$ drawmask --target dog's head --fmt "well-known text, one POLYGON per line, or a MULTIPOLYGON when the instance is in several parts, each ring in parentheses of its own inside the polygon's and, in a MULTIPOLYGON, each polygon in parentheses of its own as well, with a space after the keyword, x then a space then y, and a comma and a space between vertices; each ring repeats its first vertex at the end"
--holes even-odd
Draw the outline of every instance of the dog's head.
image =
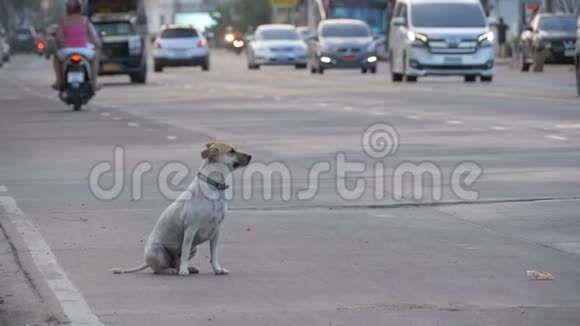
POLYGON ((202 158, 207 160, 211 163, 221 164, 227 167, 231 171, 239 168, 246 167, 250 163, 251 159, 251 155, 239 152, 232 146, 226 144, 220 143, 216 143, 213 142, 206 144, 206 148, 201 154, 202 158))

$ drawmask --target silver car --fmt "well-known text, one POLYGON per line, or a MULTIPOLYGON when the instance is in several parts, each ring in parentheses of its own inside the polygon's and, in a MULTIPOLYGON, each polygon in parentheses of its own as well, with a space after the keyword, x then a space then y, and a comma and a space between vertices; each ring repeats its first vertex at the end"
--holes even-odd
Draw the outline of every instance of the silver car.
POLYGON ((273 24, 259 26, 256 31, 253 39, 250 43, 247 49, 247 61, 249 69, 258 69, 264 65, 287 65, 294 66, 298 69, 303 69, 307 68, 307 56, 308 50, 307 45, 296 30, 295 26, 289 25, 273 24))
POLYGON ((368 24, 360 20, 346 19, 333 19, 323 21, 319 24, 317 37, 313 37, 314 43, 310 65, 311 69, 311 73, 316 73, 323 74, 326 69, 360 69, 362 73, 376 73, 378 59, 376 45, 370 30, 368 24))

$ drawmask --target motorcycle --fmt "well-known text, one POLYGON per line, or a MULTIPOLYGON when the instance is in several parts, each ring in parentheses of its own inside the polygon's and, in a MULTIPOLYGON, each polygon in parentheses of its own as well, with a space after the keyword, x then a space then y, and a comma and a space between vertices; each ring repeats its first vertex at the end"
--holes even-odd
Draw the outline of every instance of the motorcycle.
POLYGON ((224 37, 227 49, 239 55, 241 54, 245 47, 246 43, 242 34, 238 32, 228 32, 224 37))
POLYGON ((64 84, 59 93, 59 98, 68 105, 72 105, 74 111, 80 111, 83 105, 86 105, 94 95, 94 90, 91 81, 91 61, 79 54, 75 53, 66 58, 63 63, 64 84))

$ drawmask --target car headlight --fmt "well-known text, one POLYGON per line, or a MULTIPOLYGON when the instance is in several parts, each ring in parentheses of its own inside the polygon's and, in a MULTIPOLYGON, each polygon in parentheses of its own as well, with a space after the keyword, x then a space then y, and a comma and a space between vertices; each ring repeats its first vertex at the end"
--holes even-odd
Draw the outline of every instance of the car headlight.
POLYGON ((141 53, 142 45, 142 43, 140 37, 136 36, 134 37, 129 38, 129 54, 132 55, 137 55, 141 53))
POLYGON ((491 44, 494 41, 495 37, 494 33, 490 31, 480 35, 477 40, 480 44, 481 43, 487 42, 491 44))
POLYGON ((429 40, 427 36, 423 34, 417 33, 410 31, 407 32, 407 37, 409 41, 411 41, 414 46, 425 46, 428 42, 429 40))

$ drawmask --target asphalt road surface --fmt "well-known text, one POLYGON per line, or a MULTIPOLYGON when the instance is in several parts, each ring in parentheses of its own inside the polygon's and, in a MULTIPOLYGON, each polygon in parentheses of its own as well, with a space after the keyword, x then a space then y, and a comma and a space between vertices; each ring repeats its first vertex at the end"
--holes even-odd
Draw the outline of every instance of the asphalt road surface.
POLYGON ((46 302, 56 302, 73 323, 91 325, 561 325, 578 326, 580 320, 580 98, 576 97, 573 73, 568 66, 547 67, 545 74, 525 74, 501 65, 493 83, 465 84, 461 78, 425 78, 416 83, 393 84, 383 63, 377 75, 363 75, 358 71, 328 71, 323 75, 310 75, 308 71, 276 66, 248 72, 243 58, 224 52, 214 52, 210 73, 197 68, 167 69, 163 74, 151 74, 148 85, 131 85, 125 77, 101 78, 105 86, 83 112, 74 112, 58 101, 48 85, 53 81, 49 63, 36 57, 16 57, 0 73, 0 217, 16 224, 38 272, 32 281, 50 289, 46 302), (214 277, 205 244, 193 263, 202 273, 186 277, 160 277, 148 271, 125 275, 111 275, 110 268, 140 265, 144 242, 160 213, 170 204, 171 193, 185 188, 198 168, 205 143, 216 140, 232 144, 254 156, 257 177, 247 179, 244 171, 236 172, 232 185, 232 202, 221 234, 221 264, 232 272, 230 276, 214 277), (103 162, 124 163, 119 174, 103 174, 98 188, 89 186, 91 172, 103 162), (556 278, 550 281, 528 281, 526 270, 550 271, 556 278), (172 183, 176 166, 189 168, 186 180, 172 183), (359 162, 359 171, 343 174, 339 167, 359 162), (112 162, 116 146, 124 152, 124 161, 112 162), (388 138, 374 138, 372 131, 387 132, 388 138), (150 168, 141 178, 132 176, 143 167, 150 168), (428 176, 411 178, 418 168, 428 176), (106 192, 120 183, 119 192, 106 192))

